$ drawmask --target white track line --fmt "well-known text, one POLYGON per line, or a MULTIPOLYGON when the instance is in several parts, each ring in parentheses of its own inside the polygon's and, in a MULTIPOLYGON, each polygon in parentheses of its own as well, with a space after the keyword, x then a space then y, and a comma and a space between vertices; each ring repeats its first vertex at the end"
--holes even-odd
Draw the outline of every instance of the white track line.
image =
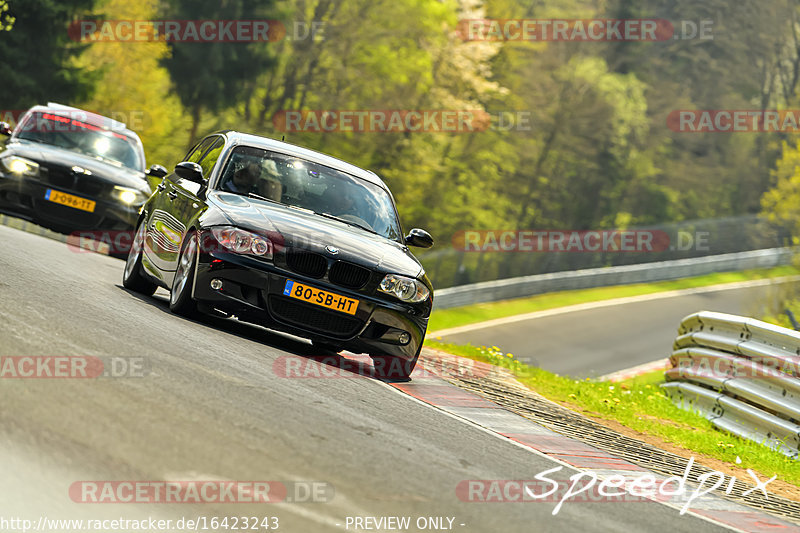
POLYGON ((689 295, 740 289, 745 288, 800 281, 800 275, 769 278, 708 286, 659 292, 654 293, 572 305, 495 319, 431 332, 427 333, 428 338, 442 337, 519 322, 552 316, 613 306, 689 295))
MULTIPOLYGON (((377 381, 382 385, 411 400, 470 426, 478 430, 493 436, 498 439, 516 446, 541 457, 572 470, 576 472, 583 472, 591 469, 579 468, 511 439, 479 424, 469 419, 449 412, 437 406, 421 400, 388 383, 377 381)), ((687 514, 717 526, 739 533, 750 533, 727 524, 722 523, 713 519, 696 513, 690 509, 685 513, 687 514)), ((656 500, 651 500, 655 503, 660 504, 673 509, 679 509, 680 506, 669 502, 665 502, 656 500)), ((458 388, 442 380, 441 382, 457 389, 458 388)), ((539 425, 534 422, 529 421, 533 425, 539 425)))

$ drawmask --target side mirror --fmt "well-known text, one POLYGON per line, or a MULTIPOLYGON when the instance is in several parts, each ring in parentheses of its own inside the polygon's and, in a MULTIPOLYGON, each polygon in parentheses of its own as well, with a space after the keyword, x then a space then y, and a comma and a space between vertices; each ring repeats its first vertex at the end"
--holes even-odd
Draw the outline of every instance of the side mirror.
POLYGON ((9 136, 11 136, 12 132, 12 129, 8 123, 4 122, 0 122, 0 135, 9 136))
POLYGON ((407 245, 423 248, 430 248, 434 244, 432 236, 426 231, 421 229, 416 228, 411 230, 404 240, 407 245))
POLYGON ((185 161, 178 163, 175 167, 175 174, 182 179, 203 185, 206 184, 202 174, 203 173, 202 168, 199 164, 192 162, 185 161))
POLYGON ((157 164, 153 164, 145 173, 147 175, 151 177, 158 178, 162 178, 168 174, 168 172, 166 168, 162 166, 157 164))

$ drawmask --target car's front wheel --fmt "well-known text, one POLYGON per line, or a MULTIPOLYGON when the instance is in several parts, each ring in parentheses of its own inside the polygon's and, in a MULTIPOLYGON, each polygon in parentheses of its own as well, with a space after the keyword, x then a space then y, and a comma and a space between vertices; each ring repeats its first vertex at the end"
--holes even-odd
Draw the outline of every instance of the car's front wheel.
POLYGON ((311 342, 314 347, 321 350, 336 353, 342 352, 343 348, 335 344, 324 341, 321 341, 314 339, 311 342))
POLYGON ((142 272, 142 251, 144 243, 146 228, 143 220, 135 232, 132 245, 128 254, 123 275, 123 286, 128 289, 141 294, 148 296, 152 295, 155 291, 157 286, 145 277, 142 272))
POLYGON ((175 313, 187 317, 192 317, 198 314, 197 304, 191 295, 194 278, 198 250, 197 241, 197 234, 194 232, 189 232, 184 240, 170 294, 170 310, 175 313))

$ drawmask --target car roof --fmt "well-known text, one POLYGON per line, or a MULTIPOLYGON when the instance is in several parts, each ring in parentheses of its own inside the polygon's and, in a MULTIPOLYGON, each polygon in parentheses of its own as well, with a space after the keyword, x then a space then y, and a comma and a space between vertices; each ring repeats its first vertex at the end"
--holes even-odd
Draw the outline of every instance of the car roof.
POLYGON ((105 130, 112 131, 126 135, 135 139, 139 139, 138 135, 132 130, 128 129, 126 124, 99 114, 81 109, 52 102, 48 102, 48 105, 38 105, 31 108, 28 112, 48 112, 60 116, 64 116, 90 124, 90 125, 99 127, 105 130))
POLYGON ((366 170, 331 156, 289 143, 261 136, 230 130, 223 130, 215 133, 225 135, 232 143, 246 145, 286 154, 324 165, 368 181, 388 191, 389 189, 380 177, 372 171, 366 170))

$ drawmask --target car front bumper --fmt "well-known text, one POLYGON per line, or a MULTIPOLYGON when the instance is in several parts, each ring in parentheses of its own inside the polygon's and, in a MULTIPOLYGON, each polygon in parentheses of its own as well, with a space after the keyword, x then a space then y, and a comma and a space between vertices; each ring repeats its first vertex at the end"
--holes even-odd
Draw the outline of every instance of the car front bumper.
POLYGON ((431 305, 414 305, 388 301, 360 291, 350 290, 316 279, 311 279, 277 267, 271 262, 226 252, 200 253, 194 282, 193 295, 199 304, 269 328, 336 345, 355 353, 365 353, 373 355, 390 355, 409 361, 415 360, 425 337, 431 305), (283 295, 287 280, 292 280, 317 288, 358 300, 359 304, 354 315, 350 315, 291 298, 283 295), (214 280, 221 284, 221 288, 211 288, 214 280), (408 342, 403 342, 402 333, 407 333, 408 342))
POLYGON ((0 210, 27 218, 39 224, 64 233, 89 230, 123 230, 132 229, 136 222, 140 205, 127 205, 112 199, 95 197, 65 188, 56 187, 27 176, 17 176, 0 172, 0 210), (89 212, 52 202, 45 198, 48 188, 87 199, 95 202, 94 211, 89 212))

